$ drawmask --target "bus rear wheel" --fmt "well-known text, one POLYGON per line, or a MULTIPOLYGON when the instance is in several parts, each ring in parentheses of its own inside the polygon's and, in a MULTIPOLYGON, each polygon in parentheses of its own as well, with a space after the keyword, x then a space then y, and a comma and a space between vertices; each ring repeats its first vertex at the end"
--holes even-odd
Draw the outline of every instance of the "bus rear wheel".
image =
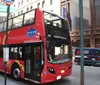
POLYGON ((13 78, 17 80, 20 79, 20 73, 21 75, 20 70, 21 69, 17 66, 16 66, 12 68, 12 74, 13 78))

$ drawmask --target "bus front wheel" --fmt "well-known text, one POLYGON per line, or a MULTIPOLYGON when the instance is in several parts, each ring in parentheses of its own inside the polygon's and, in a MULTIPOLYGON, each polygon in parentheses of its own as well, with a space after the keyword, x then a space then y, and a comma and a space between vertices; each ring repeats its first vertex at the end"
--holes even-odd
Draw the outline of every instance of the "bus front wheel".
POLYGON ((12 73, 13 79, 14 77, 17 81, 20 77, 20 73, 21 75, 20 70, 21 69, 17 66, 14 66, 12 69, 12 73))

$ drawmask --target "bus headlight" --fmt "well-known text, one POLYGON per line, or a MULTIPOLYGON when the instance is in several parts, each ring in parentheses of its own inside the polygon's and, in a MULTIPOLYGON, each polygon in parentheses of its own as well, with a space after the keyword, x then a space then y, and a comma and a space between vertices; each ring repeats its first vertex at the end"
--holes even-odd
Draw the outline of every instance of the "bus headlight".
POLYGON ((55 74, 55 70, 53 68, 49 67, 47 67, 48 71, 53 74, 55 74))

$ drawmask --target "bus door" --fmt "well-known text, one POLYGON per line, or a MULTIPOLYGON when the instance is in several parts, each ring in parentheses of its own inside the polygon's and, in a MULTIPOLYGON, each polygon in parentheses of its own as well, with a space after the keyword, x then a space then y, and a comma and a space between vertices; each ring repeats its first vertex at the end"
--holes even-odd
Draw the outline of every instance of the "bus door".
POLYGON ((0 70, 4 71, 2 70, 4 70, 4 66, 3 55, 3 47, 1 45, 0 50, 0 70))
POLYGON ((38 44, 34 43, 34 44, 29 45, 31 44, 25 46, 24 48, 25 62, 25 78, 32 79, 36 81, 40 81, 41 77, 41 73, 43 65, 43 57, 42 59, 43 55, 43 44, 40 43, 38 44))

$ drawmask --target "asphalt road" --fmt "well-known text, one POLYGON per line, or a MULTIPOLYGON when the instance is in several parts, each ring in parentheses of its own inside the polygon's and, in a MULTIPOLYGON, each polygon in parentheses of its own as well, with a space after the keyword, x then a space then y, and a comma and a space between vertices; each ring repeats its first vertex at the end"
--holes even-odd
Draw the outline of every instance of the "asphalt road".
MULTIPOLYGON (((84 69, 85 73, 84 78, 85 76, 85 82, 84 80, 85 85, 100 85, 100 67, 85 66, 84 69)), ((73 68, 72 75, 68 77, 66 77, 63 79, 59 80, 55 82, 49 83, 47 84, 49 85, 80 85, 80 66, 78 65, 73 65, 73 68)), ((7 81, 7 85, 38 85, 34 83, 33 83, 23 80, 17 81, 13 79, 9 76, 8 75, 7 81)), ((0 85, 4 85, 4 75, 0 73, 0 85)), ((46 84, 44 84, 44 85, 48 85, 46 84)))

